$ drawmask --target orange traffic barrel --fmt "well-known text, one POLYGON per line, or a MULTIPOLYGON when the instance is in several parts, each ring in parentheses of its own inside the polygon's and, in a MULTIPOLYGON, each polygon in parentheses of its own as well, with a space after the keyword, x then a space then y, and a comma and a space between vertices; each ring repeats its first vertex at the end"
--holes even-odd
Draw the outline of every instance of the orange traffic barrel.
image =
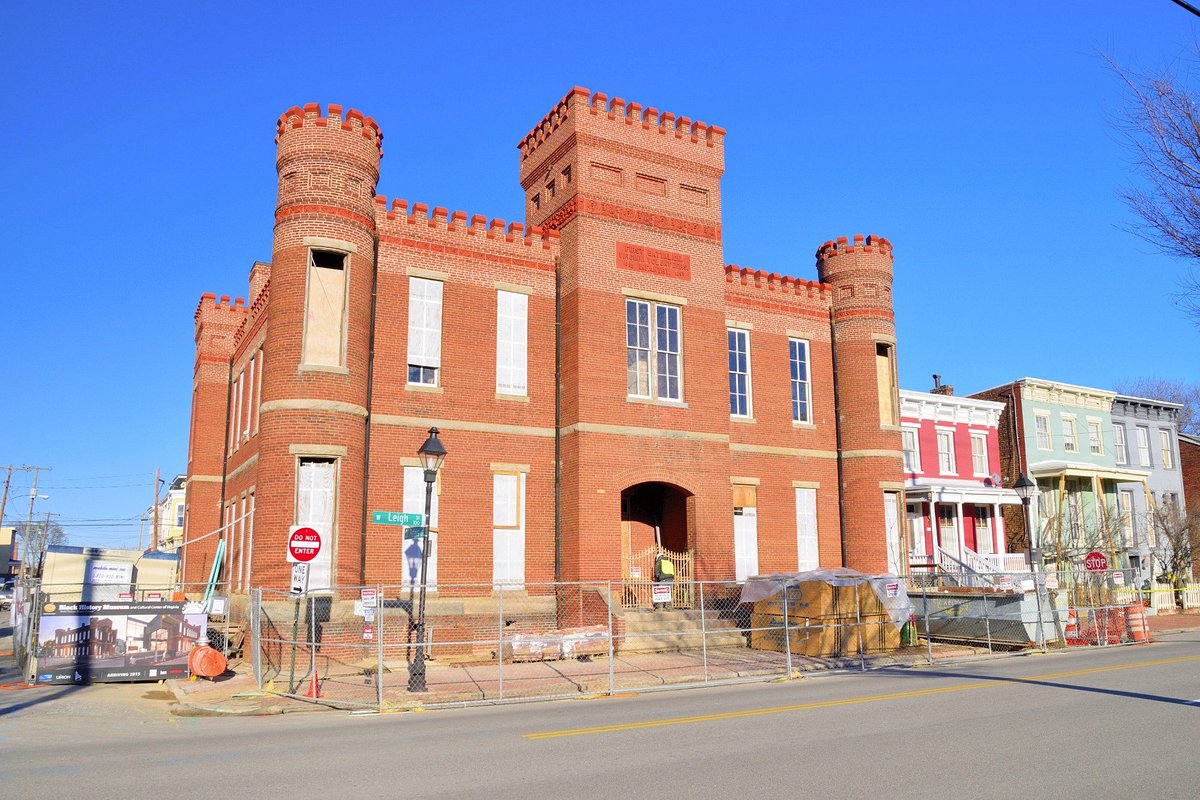
POLYGON ((227 667, 227 659, 221 652, 207 645, 199 645, 192 649, 188 658, 188 668, 192 675, 211 679, 223 674, 227 667))
POLYGON ((1143 606, 1139 602, 1126 607, 1126 617, 1127 627, 1130 639, 1136 643, 1142 643, 1150 641, 1150 637, 1143 606))

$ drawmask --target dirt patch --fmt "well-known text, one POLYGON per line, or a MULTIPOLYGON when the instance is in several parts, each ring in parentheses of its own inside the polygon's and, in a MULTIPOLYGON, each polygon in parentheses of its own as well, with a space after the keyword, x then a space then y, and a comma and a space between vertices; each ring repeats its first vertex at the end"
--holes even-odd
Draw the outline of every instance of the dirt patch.
POLYGON ((175 701, 176 697, 172 692, 163 690, 151 690, 142 695, 142 699, 156 700, 175 701))

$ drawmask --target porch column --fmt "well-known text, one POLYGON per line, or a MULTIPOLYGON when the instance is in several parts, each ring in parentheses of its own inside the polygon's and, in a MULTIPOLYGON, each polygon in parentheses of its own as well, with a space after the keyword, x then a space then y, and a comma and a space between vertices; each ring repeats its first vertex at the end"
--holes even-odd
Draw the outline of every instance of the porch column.
POLYGON ((1001 511, 1001 506, 999 502, 992 504, 992 508, 994 553, 1001 555, 1007 554, 1006 539, 1003 529, 1003 517, 1001 511))
POLYGON ((958 544, 958 556, 960 561, 965 560, 964 555, 966 550, 965 543, 965 532, 963 508, 963 503, 961 499, 955 502, 957 518, 957 530, 956 532, 958 544))

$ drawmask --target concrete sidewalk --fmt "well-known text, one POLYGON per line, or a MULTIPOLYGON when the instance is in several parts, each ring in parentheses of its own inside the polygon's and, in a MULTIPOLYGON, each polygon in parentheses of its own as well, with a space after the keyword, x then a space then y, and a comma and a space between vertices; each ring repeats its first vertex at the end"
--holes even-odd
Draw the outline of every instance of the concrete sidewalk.
MULTIPOLYGON (((383 701, 384 710, 409 710, 453 704, 594 696, 742 679, 787 678, 787 660, 785 654, 742 648, 710 648, 707 653, 689 652, 616 654, 610 667, 608 656, 522 663, 452 664, 427 661, 426 693, 407 692, 408 665, 404 662, 385 662, 383 701)), ((289 677, 286 670, 258 690, 248 662, 241 662, 235 670, 215 680, 169 681, 178 701, 175 713, 186 715, 234 715, 279 714, 335 708, 378 709, 379 692, 373 671, 342 664, 318 665, 319 702, 298 695, 310 694, 312 679, 307 662, 291 678, 294 694, 289 695, 289 677)), ((927 664, 928 648, 922 644, 885 655, 826 658, 792 657, 793 677, 815 672, 927 664)), ((935 661, 988 653, 986 649, 953 645, 933 645, 935 661)))

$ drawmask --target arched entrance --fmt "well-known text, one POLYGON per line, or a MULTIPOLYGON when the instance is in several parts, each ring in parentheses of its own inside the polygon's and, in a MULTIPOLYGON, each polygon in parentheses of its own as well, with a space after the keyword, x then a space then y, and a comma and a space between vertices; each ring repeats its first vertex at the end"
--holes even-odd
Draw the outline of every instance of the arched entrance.
MULTIPOLYGON (((677 582, 691 581, 694 516, 694 495, 680 487, 662 482, 644 482, 626 488, 621 495, 621 537, 622 575, 624 580, 635 583, 654 581, 654 558, 663 551, 675 562, 677 582)), ((622 602, 627 608, 649 598, 649 583, 635 591, 626 593, 628 602, 622 602)), ((687 607, 691 604, 680 605, 682 598, 676 597, 677 607, 687 607)), ((677 587, 677 596, 684 587, 677 587)))

